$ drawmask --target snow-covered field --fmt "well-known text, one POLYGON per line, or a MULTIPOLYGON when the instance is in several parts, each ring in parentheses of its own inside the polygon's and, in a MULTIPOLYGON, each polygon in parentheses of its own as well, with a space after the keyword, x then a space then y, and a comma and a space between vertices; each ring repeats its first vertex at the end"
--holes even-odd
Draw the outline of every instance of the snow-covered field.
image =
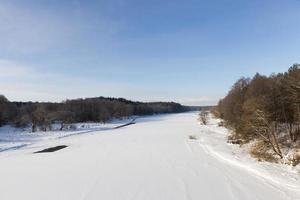
POLYGON ((121 125, 134 121, 135 121, 136 116, 124 119, 114 119, 107 123, 79 123, 71 124, 72 128, 68 130, 59 131, 60 125, 53 125, 53 131, 49 131, 45 132, 43 131, 33 132, 35 133, 30 132, 29 128, 15 128, 8 125, 0 127, 0 152, 14 150, 26 147, 43 140, 59 139, 65 137, 93 132, 98 131, 110 130, 121 125))
POLYGON ((188 113, 163 115, 139 118, 136 124, 118 129, 110 129, 88 132, 67 137, 55 137, 51 139, 42 139, 32 142, 28 145, 15 150, 11 149, 0 153, 0 200, 17 200, 21 199, 32 200, 86 200, 99 199, 110 200, 114 199, 119 200, 135 199, 140 200, 184 200, 203 199, 226 200, 230 199, 241 200, 277 200, 300 199, 300 176, 298 172, 285 166, 256 162, 235 146, 226 143, 227 130, 216 125, 217 120, 211 120, 209 125, 205 126, 201 125, 197 122, 197 113, 192 112, 188 113), (33 154, 33 152, 58 145, 67 145, 67 148, 51 153, 33 154), (197 139, 188 139, 191 134, 197 139))

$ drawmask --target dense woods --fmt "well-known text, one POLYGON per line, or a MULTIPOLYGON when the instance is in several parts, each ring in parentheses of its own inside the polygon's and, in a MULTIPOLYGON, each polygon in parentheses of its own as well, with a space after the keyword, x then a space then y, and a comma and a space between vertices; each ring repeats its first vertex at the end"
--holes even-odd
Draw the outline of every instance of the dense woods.
POLYGON ((10 102, 2 95, 0 95, 0 126, 8 123, 18 127, 32 126, 31 127, 34 133, 37 129, 45 131, 51 129, 51 124, 56 123, 61 123, 61 129, 64 129, 66 124, 81 122, 106 122, 113 118, 122 118, 134 115, 147 115, 163 113, 173 113, 186 111, 187 108, 177 103, 171 102, 155 102, 147 103, 130 101, 122 98, 104 98, 104 97, 68 100, 61 103, 49 103, 27 102, 10 102))
POLYGON ((216 114, 225 120, 228 126, 234 128, 234 133, 229 139, 234 142, 239 143, 246 143, 255 140, 257 141, 256 146, 252 153, 268 155, 272 154, 274 157, 284 158, 289 153, 292 148, 294 150, 299 149, 300 131, 300 64, 294 64, 287 72, 275 74, 268 76, 261 75, 257 73, 253 78, 241 78, 233 85, 226 97, 220 100, 216 109, 216 114), (259 152, 256 148, 260 148, 259 152))

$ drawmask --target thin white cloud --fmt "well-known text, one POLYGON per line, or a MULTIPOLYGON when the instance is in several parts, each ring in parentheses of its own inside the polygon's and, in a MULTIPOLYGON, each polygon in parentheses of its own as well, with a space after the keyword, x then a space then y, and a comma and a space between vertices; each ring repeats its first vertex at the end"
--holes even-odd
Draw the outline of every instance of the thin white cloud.
POLYGON ((134 85, 122 82, 115 82, 103 81, 86 77, 74 76, 66 74, 52 73, 47 73, 40 71, 36 67, 9 60, 0 60, 0 94, 4 94, 9 99, 15 101, 47 101, 58 102, 66 99, 92 97, 99 96, 124 97, 132 100, 145 101, 173 101, 181 103, 185 105, 215 105, 220 97, 208 96, 192 97, 188 95, 184 96, 179 96, 175 93, 169 91, 165 89, 156 89, 149 87, 134 85))
POLYGON ((79 98, 101 96, 126 97, 135 100, 133 97, 139 94, 139 100, 143 97, 147 96, 147 90, 137 86, 130 85, 125 83, 111 82, 98 80, 65 74, 53 73, 45 73, 32 66, 24 65, 14 61, 4 60, 0 60, 0 94, 3 94, 11 100, 16 101, 61 101, 70 98, 79 98))
POLYGON ((5 78, 12 78, 28 76, 33 73, 33 69, 29 67, 24 66, 16 62, 11 61, 7 60, 1 60, 0 58, 0 77, 5 78))
POLYGON ((65 21, 59 20, 59 18, 52 14, 48 13, 44 10, 30 10, 23 7, 18 6, 8 3, 0 2, 0 40, 2 51, 22 53, 34 53, 44 51, 58 44, 65 38, 66 38, 69 26, 65 21))
POLYGON ((216 105, 218 101, 220 98, 221 97, 209 96, 201 96, 203 97, 189 98, 184 98, 178 99, 178 102, 180 102, 185 105, 194 106, 207 106, 216 105))
POLYGON ((126 26, 122 20, 116 20, 105 16, 99 11, 99 16, 95 17, 87 12, 83 12, 84 8, 81 8, 80 4, 76 2, 68 4, 73 8, 63 12, 52 9, 46 9, 40 6, 31 6, 27 4, 15 3, 7 1, 0 1, 0 42, 1 46, 0 53, 3 52, 6 54, 14 53, 23 54, 49 53, 49 50, 58 51, 74 51, 74 48, 78 48, 77 50, 88 48, 90 50, 106 51, 118 45, 119 44, 112 37, 126 26), (96 45, 93 38, 97 37, 97 43, 100 45, 96 45))

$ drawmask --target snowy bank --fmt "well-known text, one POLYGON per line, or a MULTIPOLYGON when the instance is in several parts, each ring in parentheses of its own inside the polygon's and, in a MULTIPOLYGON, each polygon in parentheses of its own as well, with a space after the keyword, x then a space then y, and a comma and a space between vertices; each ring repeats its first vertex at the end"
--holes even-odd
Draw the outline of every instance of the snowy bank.
POLYGON ((277 188, 284 187, 298 192, 300 189, 300 167, 298 166, 294 167, 286 165, 267 162, 262 161, 258 162, 257 159, 251 157, 249 153, 249 145, 243 145, 233 144, 227 143, 227 138, 230 132, 227 128, 219 126, 220 120, 215 118, 210 114, 209 125, 201 125, 201 133, 199 137, 199 142, 201 146, 208 154, 214 157, 219 160, 228 164, 248 171, 257 177, 263 180, 272 183, 277 188))
POLYGON ((133 117, 121 119, 114 119, 107 123, 78 123, 70 124, 69 127, 73 127, 66 130, 59 130, 60 127, 55 128, 55 124, 52 126, 54 127, 52 131, 48 131, 44 132, 44 131, 31 132, 30 129, 22 128, 15 128, 11 126, 7 125, 0 128, 0 152, 12 150, 15 150, 29 146, 40 141, 47 140, 59 139, 65 137, 81 134, 89 133, 99 131, 103 131, 112 129, 120 126, 125 125, 135 120, 138 117, 134 116, 133 117))
POLYGON ((127 200, 139 199, 148 200, 191 200, 195 199, 216 200, 300 200, 299 176, 274 165, 268 165, 264 163, 259 163, 235 150, 235 146, 226 143, 226 129, 218 127, 213 123, 206 126, 199 125, 197 121, 197 113, 186 113, 154 116, 137 119, 136 124, 118 129, 83 134, 51 140, 41 140, 28 147, 22 148, 16 151, 7 151, 0 153, 0 175, 1 179, 0 186, 0 200, 17 200, 21 199, 40 200, 81 200, 85 199, 92 200, 97 199, 114 200, 118 199, 127 200), (33 154, 33 153, 50 147, 62 146, 63 144, 69 147, 50 153, 33 154), (196 135, 195 139, 190 139, 189 135, 196 135))

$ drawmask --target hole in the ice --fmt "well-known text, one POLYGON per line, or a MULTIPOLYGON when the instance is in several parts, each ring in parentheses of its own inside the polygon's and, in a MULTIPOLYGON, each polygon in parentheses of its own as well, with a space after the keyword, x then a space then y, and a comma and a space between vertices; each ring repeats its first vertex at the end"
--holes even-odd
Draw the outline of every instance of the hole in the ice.
POLYGON ((189 135, 189 139, 192 140, 197 140, 199 138, 195 135, 189 135))
POLYGON ((126 124, 115 127, 113 128, 116 129, 128 126, 135 124, 134 120, 133 122, 130 122, 126 124))
POLYGON ((63 149, 67 147, 66 145, 60 145, 58 146, 52 147, 44 149, 40 151, 34 152, 35 153, 46 153, 53 152, 63 149))

